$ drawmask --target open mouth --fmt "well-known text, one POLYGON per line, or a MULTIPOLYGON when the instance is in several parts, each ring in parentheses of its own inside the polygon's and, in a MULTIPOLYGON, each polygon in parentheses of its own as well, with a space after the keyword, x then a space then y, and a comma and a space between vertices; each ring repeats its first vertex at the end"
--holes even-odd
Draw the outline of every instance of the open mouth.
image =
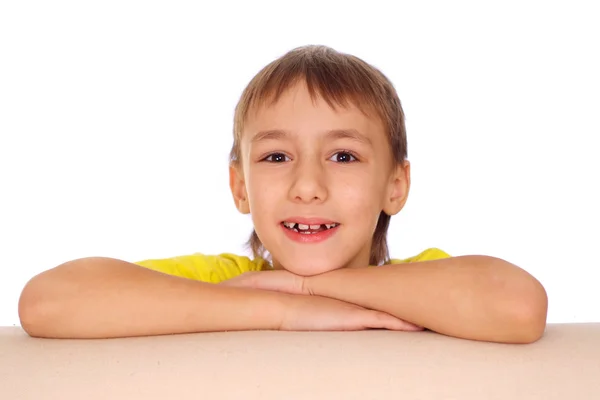
POLYGON ((329 230, 335 228, 340 225, 339 223, 323 224, 311 224, 311 225, 285 221, 281 224, 287 229, 297 232, 301 234, 313 234, 329 230))

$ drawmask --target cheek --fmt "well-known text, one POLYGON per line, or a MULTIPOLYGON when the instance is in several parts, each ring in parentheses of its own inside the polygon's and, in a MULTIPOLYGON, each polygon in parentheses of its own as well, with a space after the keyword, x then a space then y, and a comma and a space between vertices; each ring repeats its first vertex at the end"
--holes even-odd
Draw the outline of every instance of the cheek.
POLYGON ((260 217, 266 214, 269 214, 274 208, 274 204, 278 198, 277 194, 281 189, 277 186, 278 180, 263 178, 259 174, 251 172, 248 176, 247 181, 247 190, 250 203, 250 210, 253 215, 260 217))
POLYGON ((355 174, 357 175, 345 177, 347 179, 341 179, 333 180, 336 184, 335 192, 337 197, 343 201, 365 211, 370 209, 372 210, 378 207, 380 202, 379 200, 382 192, 381 183, 371 178, 372 175, 362 174, 355 174))
POLYGON ((362 181, 355 179, 345 182, 338 182, 336 197, 341 209, 344 209, 345 218, 351 218, 354 224, 359 225, 367 232, 374 231, 382 208, 382 204, 383 192, 381 183, 370 179, 362 181))

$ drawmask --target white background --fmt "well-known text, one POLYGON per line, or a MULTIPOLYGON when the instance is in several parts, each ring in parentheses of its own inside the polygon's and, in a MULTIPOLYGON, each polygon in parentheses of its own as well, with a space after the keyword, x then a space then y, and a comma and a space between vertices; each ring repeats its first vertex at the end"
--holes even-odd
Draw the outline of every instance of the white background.
POLYGON ((412 164, 412 187, 406 207, 391 221, 390 236, 392 257, 405 259, 429 247, 439 247, 452 255, 485 254, 503 258, 526 269, 545 285, 550 299, 548 322, 600 322, 600 296, 597 286, 599 243, 598 137, 600 133, 599 16, 591 1, 535 2, 324 1, 280 2, 117 1, 1 2, 0 15, 0 325, 18 324, 17 303, 22 287, 34 275, 74 258, 104 256, 134 261, 195 253, 241 252, 251 229, 250 217, 238 214, 229 193, 226 159, 232 143, 233 110, 244 87, 261 68, 294 47, 306 44, 324 44, 358 56, 382 70, 395 84, 407 115, 408 157, 412 164))

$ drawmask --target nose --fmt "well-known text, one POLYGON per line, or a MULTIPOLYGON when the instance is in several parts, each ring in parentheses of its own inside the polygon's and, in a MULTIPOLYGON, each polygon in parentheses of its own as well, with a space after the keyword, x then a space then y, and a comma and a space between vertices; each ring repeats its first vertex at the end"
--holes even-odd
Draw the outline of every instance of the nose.
POLYGON ((326 176, 323 164, 317 159, 311 157, 303 160, 299 160, 294 167, 292 183, 290 187, 289 196, 292 201, 306 203, 317 202, 321 202, 325 201, 328 195, 326 184, 326 176))

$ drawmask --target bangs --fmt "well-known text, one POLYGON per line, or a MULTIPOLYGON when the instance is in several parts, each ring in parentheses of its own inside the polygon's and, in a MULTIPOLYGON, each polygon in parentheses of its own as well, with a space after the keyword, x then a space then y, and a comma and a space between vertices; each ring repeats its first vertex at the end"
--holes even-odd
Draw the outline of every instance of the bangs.
POLYGON ((380 116, 383 120, 385 117, 378 109, 384 94, 374 89, 373 85, 367 84, 368 75, 355 66, 348 65, 342 66, 336 63, 319 63, 320 59, 316 59, 313 63, 308 64, 304 58, 297 63, 290 65, 280 64, 261 82, 257 82, 253 92, 249 94, 249 102, 243 116, 244 119, 250 111, 257 111, 263 107, 268 107, 277 103, 282 95, 297 84, 305 83, 311 98, 314 104, 321 97, 332 109, 337 110, 338 107, 347 108, 351 105, 355 106, 368 117, 380 116))
POLYGON ((323 46, 314 46, 308 49, 306 47, 292 50, 283 57, 266 66, 247 86, 235 110, 234 125, 234 139, 239 140, 245 120, 250 112, 256 113, 263 107, 269 107, 278 101, 283 93, 300 83, 304 82, 314 104, 321 97, 332 109, 347 108, 352 104, 369 118, 380 117, 388 134, 390 133, 390 117, 393 112, 388 105, 394 104, 395 92, 386 84, 388 79, 376 69, 354 56, 337 52, 323 46))

